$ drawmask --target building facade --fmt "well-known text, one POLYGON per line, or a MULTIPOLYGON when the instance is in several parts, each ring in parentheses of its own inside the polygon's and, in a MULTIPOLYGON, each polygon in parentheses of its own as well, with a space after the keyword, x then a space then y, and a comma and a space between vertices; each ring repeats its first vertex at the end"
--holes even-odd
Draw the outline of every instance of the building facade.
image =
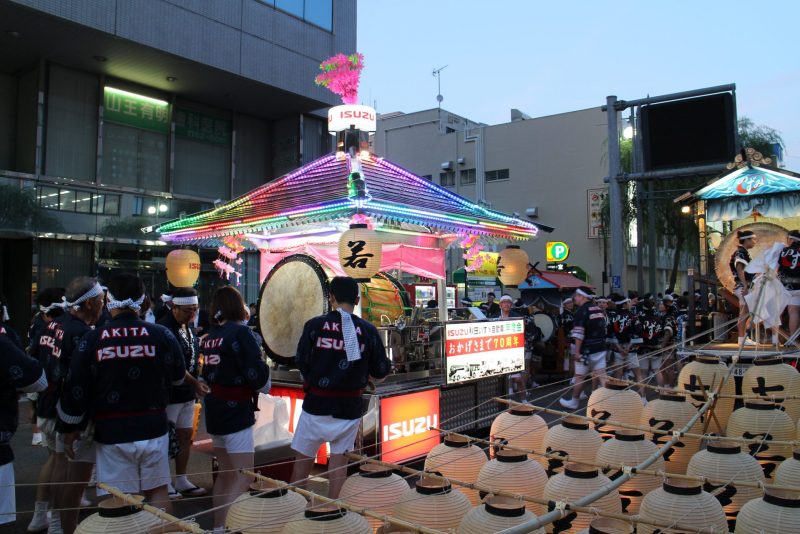
MULTIPOLYGON (((552 233, 542 232, 536 240, 521 245, 541 271, 547 269, 546 242, 564 241, 569 247, 569 256, 562 263, 575 272, 587 275, 589 283, 599 291, 610 292, 610 280, 604 284, 603 272, 611 253, 610 244, 604 237, 600 211, 607 188, 604 179, 608 171, 606 114, 598 107, 532 119, 514 110, 511 122, 494 125, 480 124, 444 110, 433 109, 411 113, 391 113, 380 115, 372 146, 376 153, 469 199, 483 202, 492 209, 530 217, 530 221, 555 228, 552 233)), ((668 250, 658 250, 657 291, 665 289, 671 266, 671 256, 668 250)), ((632 248, 628 253, 628 271, 622 287, 634 289, 636 282, 636 251, 632 248)), ((450 254, 450 273, 464 264, 458 254, 450 254)))
MULTIPOLYGON (((17 327, 26 326, 32 297, 42 287, 63 286, 76 275, 108 275, 117 270, 134 270, 145 278, 150 294, 159 295, 165 288, 164 259, 169 250, 154 234, 144 234, 141 228, 203 209, 246 192, 331 150, 324 114, 318 111, 336 103, 335 96, 312 82, 320 63, 332 54, 356 50, 356 0, 140 0, 57 2, 45 0, 13 0, 0 4, 0 176, 0 277, 17 327)), ((249 301, 256 300, 258 258, 245 256, 241 289, 249 301)), ((205 249, 202 290, 207 293, 222 282, 211 266, 216 251, 205 249)))

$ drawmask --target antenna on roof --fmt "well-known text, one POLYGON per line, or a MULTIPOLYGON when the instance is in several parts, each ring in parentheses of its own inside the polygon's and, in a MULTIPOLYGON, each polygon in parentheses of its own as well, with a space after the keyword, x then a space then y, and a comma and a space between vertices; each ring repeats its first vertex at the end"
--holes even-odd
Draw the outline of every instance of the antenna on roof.
POLYGON ((441 103, 444 97, 441 93, 441 72, 449 65, 446 65, 440 68, 432 70, 432 75, 437 78, 438 89, 438 93, 436 97, 440 110, 441 108, 441 103))

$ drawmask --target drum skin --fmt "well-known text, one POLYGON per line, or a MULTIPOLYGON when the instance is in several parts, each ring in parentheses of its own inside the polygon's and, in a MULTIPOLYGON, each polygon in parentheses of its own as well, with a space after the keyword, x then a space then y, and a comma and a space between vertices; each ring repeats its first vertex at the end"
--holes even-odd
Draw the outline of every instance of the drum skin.
POLYGON ((312 257, 304 254, 289 255, 277 263, 269 273, 262 285, 259 297, 258 308, 260 333, 264 340, 264 347, 268 356, 280 364, 293 365, 297 346, 305 324, 309 319, 327 313, 329 309, 327 276, 321 265, 312 257))
POLYGON ((533 314, 533 321, 542 333, 542 342, 548 342, 556 331, 556 323, 552 316, 543 312, 538 312, 533 314))

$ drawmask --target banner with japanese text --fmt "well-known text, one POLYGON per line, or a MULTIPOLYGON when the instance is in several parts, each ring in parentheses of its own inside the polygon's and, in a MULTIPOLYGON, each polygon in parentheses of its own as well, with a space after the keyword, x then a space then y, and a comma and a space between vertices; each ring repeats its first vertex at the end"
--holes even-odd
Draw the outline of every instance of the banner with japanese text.
POLYGON ((524 352, 525 348, 524 323, 522 318, 484 322, 464 323, 454 323, 445 325, 445 347, 447 384, 451 384, 485 377, 524 370, 524 352))

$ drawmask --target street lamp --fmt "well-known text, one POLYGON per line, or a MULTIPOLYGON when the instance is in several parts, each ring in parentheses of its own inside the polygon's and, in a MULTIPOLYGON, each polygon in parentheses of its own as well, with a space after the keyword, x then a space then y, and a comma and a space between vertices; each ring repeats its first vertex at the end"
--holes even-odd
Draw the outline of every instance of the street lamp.
POLYGON ((693 211, 692 210, 691 206, 687 205, 685 205, 681 207, 681 212, 682 214, 687 215, 691 213, 693 211))
POLYGON ((627 140, 628 140, 632 139, 634 135, 634 131, 632 126, 628 125, 630 126, 626 126, 623 130, 623 138, 627 140))

